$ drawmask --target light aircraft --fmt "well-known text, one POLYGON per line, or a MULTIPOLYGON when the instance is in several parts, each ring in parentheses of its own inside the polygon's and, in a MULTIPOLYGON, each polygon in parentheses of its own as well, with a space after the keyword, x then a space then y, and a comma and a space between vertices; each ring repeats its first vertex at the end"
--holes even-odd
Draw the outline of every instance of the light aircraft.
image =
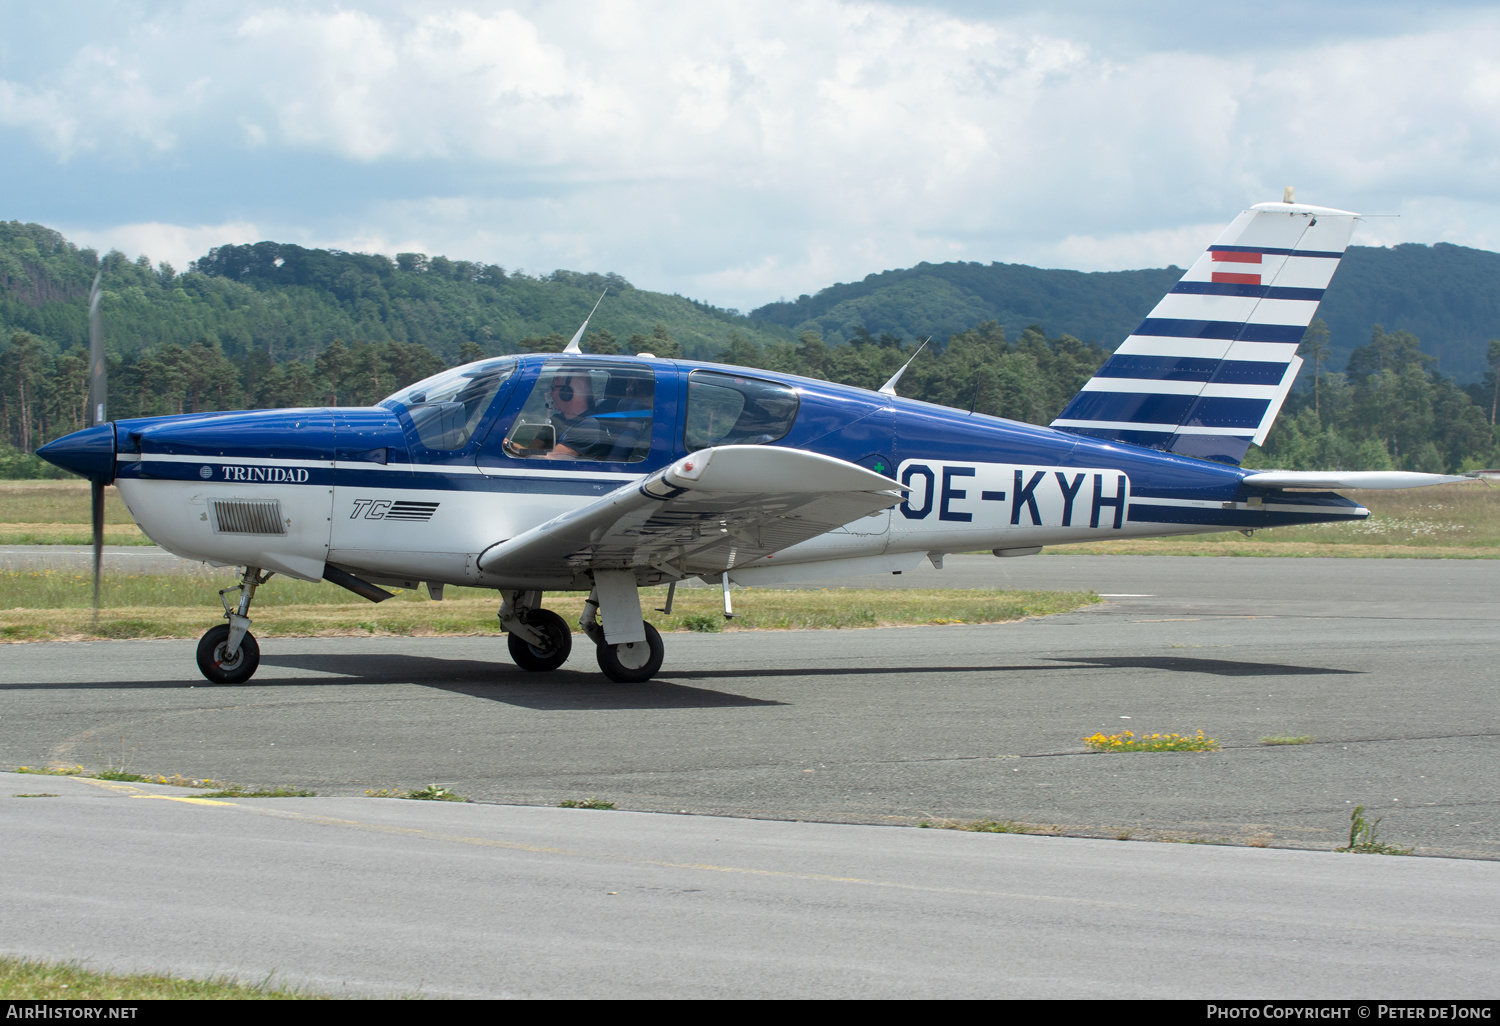
POLYGON ((102 485, 114 482, 137 524, 158 545, 185 558, 244 568, 235 602, 223 597, 226 618, 198 644, 198 665, 208 680, 229 685, 250 679, 260 660, 248 613, 257 590, 274 574, 335 584, 375 602, 424 583, 437 600, 446 585, 494 588, 513 661, 527 671, 555 670, 570 656, 572 631, 541 599, 548 590, 588 592, 580 624, 605 675, 616 682, 648 681, 663 665, 663 640, 641 614, 640 587, 667 584, 693 579, 722 583, 728 616, 731 584, 758 585, 840 575, 908 571, 927 559, 941 569, 944 553, 989 549, 1001 557, 1032 555, 1046 545, 1364 519, 1368 510, 1326 489, 1404 487, 1458 479, 1410 473, 1323 473, 1246 470, 1238 465, 1250 444, 1263 442, 1301 366, 1295 351, 1350 240, 1357 214, 1296 203, 1289 189, 1283 201, 1256 205, 1236 217, 1048 428, 898 397, 899 372, 878 391, 764 371, 651 356, 593 356, 579 351, 582 326, 564 352, 485 359, 419 381, 371 408, 286 409, 105 421, 95 297, 95 426, 53 441, 39 455, 94 482, 97 568, 102 485))

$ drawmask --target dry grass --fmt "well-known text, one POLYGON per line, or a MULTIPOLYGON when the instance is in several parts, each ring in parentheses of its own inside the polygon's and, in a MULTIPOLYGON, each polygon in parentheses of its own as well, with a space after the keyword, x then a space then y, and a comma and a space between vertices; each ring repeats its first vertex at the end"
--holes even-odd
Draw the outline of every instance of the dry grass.
MULTIPOLYGON (((664 604, 664 589, 642 590, 646 619, 663 631, 849 628, 905 625, 1001 622, 1067 611, 1099 601, 1093 593, 979 590, 788 590, 750 589, 736 593, 737 619, 722 621, 722 593, 716 588, 680 588, 671 617, 652 608, 664 604)), ((232 578, 199 578, 171 575, 124 575, 106 578, 98 626, 93 625, 90 583, 83 578, 28 581, 44 574, 0 574, 0 589, 16 607, 0 611, 0 641, 77 640, 95 638, 195 638, 220 619, 215 590, 231 582, 232 578)), ((380 605, 348 600, 348 594, 332 585, 275 580, 258 591, 253 616, 258 637, 499 635, 497 595, 476 589, 451 589, 443 602, 429 602, 418 592, 404 592, 380 605)), ((584 594, 549 594, 546 605, 574 624, 581 614, 584 594)))
POLYGON ((1058 554, 1347 557, 1384 558, 1500 558, 1500 488, 1476 481, 1416 489, 1392 490, 1350 490, 1339 493, 1371 510, 1371 517, 1363 522, 1286 527, 1257 530, 1250 539, 1235 531, 1173 538, 1111 541, 1054 547, 1043 551, 1058 554))
MULTIPOLYGON (((91 527, 90 488, 87 481, 0 481, 0 545, 51 544, 88 545, 92 543, 91 527)), ((116 488, 109 486, 105 488, 105 543, 113 545, 151 544, 135 525, 116 488)))

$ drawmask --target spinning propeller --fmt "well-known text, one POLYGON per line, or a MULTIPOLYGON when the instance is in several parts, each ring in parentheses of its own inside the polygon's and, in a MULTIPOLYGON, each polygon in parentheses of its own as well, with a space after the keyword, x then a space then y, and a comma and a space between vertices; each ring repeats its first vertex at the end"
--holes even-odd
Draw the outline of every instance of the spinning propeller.
MULTIPOLYGON (((102 268, 94 279, 89 296, 90 369, 89 376, 89 424, 94 427, 106 423, 106 365, 100 313, 102 268)), ((100 603, 100 588, 104 526, 105 480, 96 476, 91 478, 94 597, 94 622, 97 626, 100 603)))

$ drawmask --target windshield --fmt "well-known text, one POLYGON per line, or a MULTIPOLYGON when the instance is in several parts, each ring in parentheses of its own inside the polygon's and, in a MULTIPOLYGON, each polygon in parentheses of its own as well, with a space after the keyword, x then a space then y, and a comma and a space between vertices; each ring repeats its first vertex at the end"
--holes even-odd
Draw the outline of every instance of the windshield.
POLYGON ((500 359, 471 364, 439 373, 390 396, 381 405, 404 411, 409 415, 422 445, 429 449, 451 451, 464 448, 503 383, 515 372, 518 363, 513 359, 500 359))

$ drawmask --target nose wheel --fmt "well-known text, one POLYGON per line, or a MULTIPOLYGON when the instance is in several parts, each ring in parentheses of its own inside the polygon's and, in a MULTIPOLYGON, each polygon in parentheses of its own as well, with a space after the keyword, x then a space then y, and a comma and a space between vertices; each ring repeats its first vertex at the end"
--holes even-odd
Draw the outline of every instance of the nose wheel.
POLYGON ((213 627, 203 635, 197 648, 196 658, 200 671, 206 679, 215 684, 240 684, 251 678, 258 668, 260 655, 257 641, 248 629, 251 623, 248 613, 256 589, 270 579, 273 574, 248 565, 237 588, 225 589, 219 592, 227 623, 213 627), (238 604, 232 605, 227 595, 238 590, 238 604))
POLYGON ((231 628, 227 623, 212 628, 203 635, 197 647, 197 664, 204 677, 214 684, 240 684, 250 679, 257 670, 260 658, 258 643, 252 634, 245 632, 233 657, 227 653, 231 628))
POLYGON ((526 640, 516 632, 508 634, 507 641, 509 652, 514 662, 525 671, 548 671, 557 669, 566 661, 571 651, 572 641, 571 631, 566 621, 555 612, 544 609, 532 609, 523 614, 520 619, 538 638, 539 644, 526 640))

